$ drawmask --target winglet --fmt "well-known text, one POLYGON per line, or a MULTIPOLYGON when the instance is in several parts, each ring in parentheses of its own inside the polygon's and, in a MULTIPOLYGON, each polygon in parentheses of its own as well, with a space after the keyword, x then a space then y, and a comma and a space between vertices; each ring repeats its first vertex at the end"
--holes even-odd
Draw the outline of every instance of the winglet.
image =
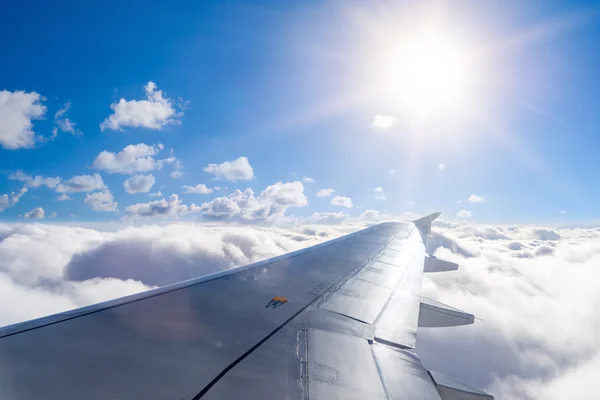
POLYGON ((440 214, 441 216, 441 212, 436 212, 416 220, 412 221, 415 225, 420 231, 424 241, 426 236, 427 235, 431 232, 431 224, 440 214))

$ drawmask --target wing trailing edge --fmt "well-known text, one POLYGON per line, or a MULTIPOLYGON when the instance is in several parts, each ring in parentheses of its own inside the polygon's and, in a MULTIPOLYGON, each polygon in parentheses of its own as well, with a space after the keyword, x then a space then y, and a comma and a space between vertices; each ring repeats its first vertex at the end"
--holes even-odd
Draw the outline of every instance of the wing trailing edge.
POLYGON ((425 298, 421 298, 418 323, 418 327, 448 327, 474 324, 474 315, 465 312, 437 301, 425 298))
POLYGON ((454 271, 458 269, 458 264, 452 262, 441 260, 433 256, 425 257, 424 264, 424 271, 422 272, 428 273, 441 272, 454 271))
POLYGON ((436 388, 442 400, 494 400, 493 396, 478 389, 477 389, 437 372, 429 370, 428 372, 435 385, 436 388))

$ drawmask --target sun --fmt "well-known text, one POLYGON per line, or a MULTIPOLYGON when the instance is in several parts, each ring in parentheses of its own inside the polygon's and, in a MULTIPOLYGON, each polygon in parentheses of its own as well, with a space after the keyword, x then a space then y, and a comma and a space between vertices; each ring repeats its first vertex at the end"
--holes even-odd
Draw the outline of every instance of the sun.
POLYGON ((455 112, 469 101, 475 72, 469 52, 464 45, 438 32, 418 32, 403 38, 393 38, 381 45, 377 82, 378 92, 390 105, 399 108, 412 119, 432 118, 439 117, 450 112, 455 112))

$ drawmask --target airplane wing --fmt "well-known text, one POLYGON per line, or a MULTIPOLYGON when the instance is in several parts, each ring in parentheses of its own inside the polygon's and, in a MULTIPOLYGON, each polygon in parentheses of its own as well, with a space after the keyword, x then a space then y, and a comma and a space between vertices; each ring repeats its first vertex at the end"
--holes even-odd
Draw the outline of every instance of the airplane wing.
POLYGON ((418 326, 450 326, 474 323, 472 315, 431 300, 420 299, 421 279, 424 269, 430 272, 452 270, 456 265, 426 256, 424 242, 437 213, 413 222, 380 224, 337 239, 268 260, 111 301, 11 326, 0 328, 0 398, 5 400, 40 399, 176 399, 424 399, 428 400, 493 399, 489 395, 423 367, 414 349, 418 326))

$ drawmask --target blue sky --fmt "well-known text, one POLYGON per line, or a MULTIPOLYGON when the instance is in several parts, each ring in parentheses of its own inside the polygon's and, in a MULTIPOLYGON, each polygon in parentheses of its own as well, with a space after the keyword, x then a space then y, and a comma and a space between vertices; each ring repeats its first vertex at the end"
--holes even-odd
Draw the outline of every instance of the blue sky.
POLYGON ((171 217, 256 220, 287 215, 307 217, 316 212, 341 212, 355 217, 370 209, 391 213, 444 211, 447 217, 462 218, 495 223, 592 221, 598 219, 600 124, 600 5, 588 2, 530 1, 453 2, 451 7, 443 2, 256 2, 82 2, 78 3, 13 2, 2 10, 0 23, 8 33, 0 38, 0 94, 0 220, 15 221, 42 215, 31 211, 41 206, 46 220, 53 212, 57 221, 119 220, 125 217, 145 218, 166 214, 171 217), (95 160, 101 152, 119 153, 128 145, 145 144, 155 164, 136 164, 123 173, 95 160), (415 54, 395 49, 414 42, 418 48, 432 26, 434 60, 407 78, 404 68, 415 54), (100 174, 103 183, 73 190, 73 176, 100 174), (130 194, 124 186, 125 180, 140 174, 154 177, 151 189, 147 181, 130 194), (211 194, 186 193, 184 186, 206 185, 211 194), (39 176, 61 179, 37 187, 33 178, 39 176), (462 72, 448 75, 458 53, 462 72), (219 165, 246 157, 252 171, 244 165, 219 165), (236 197, 235 190, 253 189, 252 196, 236 197), (332 196, 315 196, 324 187, 334 189, 332 196), (335 195, 351 199, 353 207, 345 200, 331 203, 335 195), (228 180, 226 170, 246 179, 228 180), (221 175, 203 170, 213 163, 221 175), (310 176, 315 183, 291 184, 310 176), (144 100, 155 104, 148 109, 138 102, 144 100), (68 102, 71 109, 55 118, 68 102), (18 141, 30 132, 29 143, 18 141), (57 201, 65 193, 70 200, 57 201))

